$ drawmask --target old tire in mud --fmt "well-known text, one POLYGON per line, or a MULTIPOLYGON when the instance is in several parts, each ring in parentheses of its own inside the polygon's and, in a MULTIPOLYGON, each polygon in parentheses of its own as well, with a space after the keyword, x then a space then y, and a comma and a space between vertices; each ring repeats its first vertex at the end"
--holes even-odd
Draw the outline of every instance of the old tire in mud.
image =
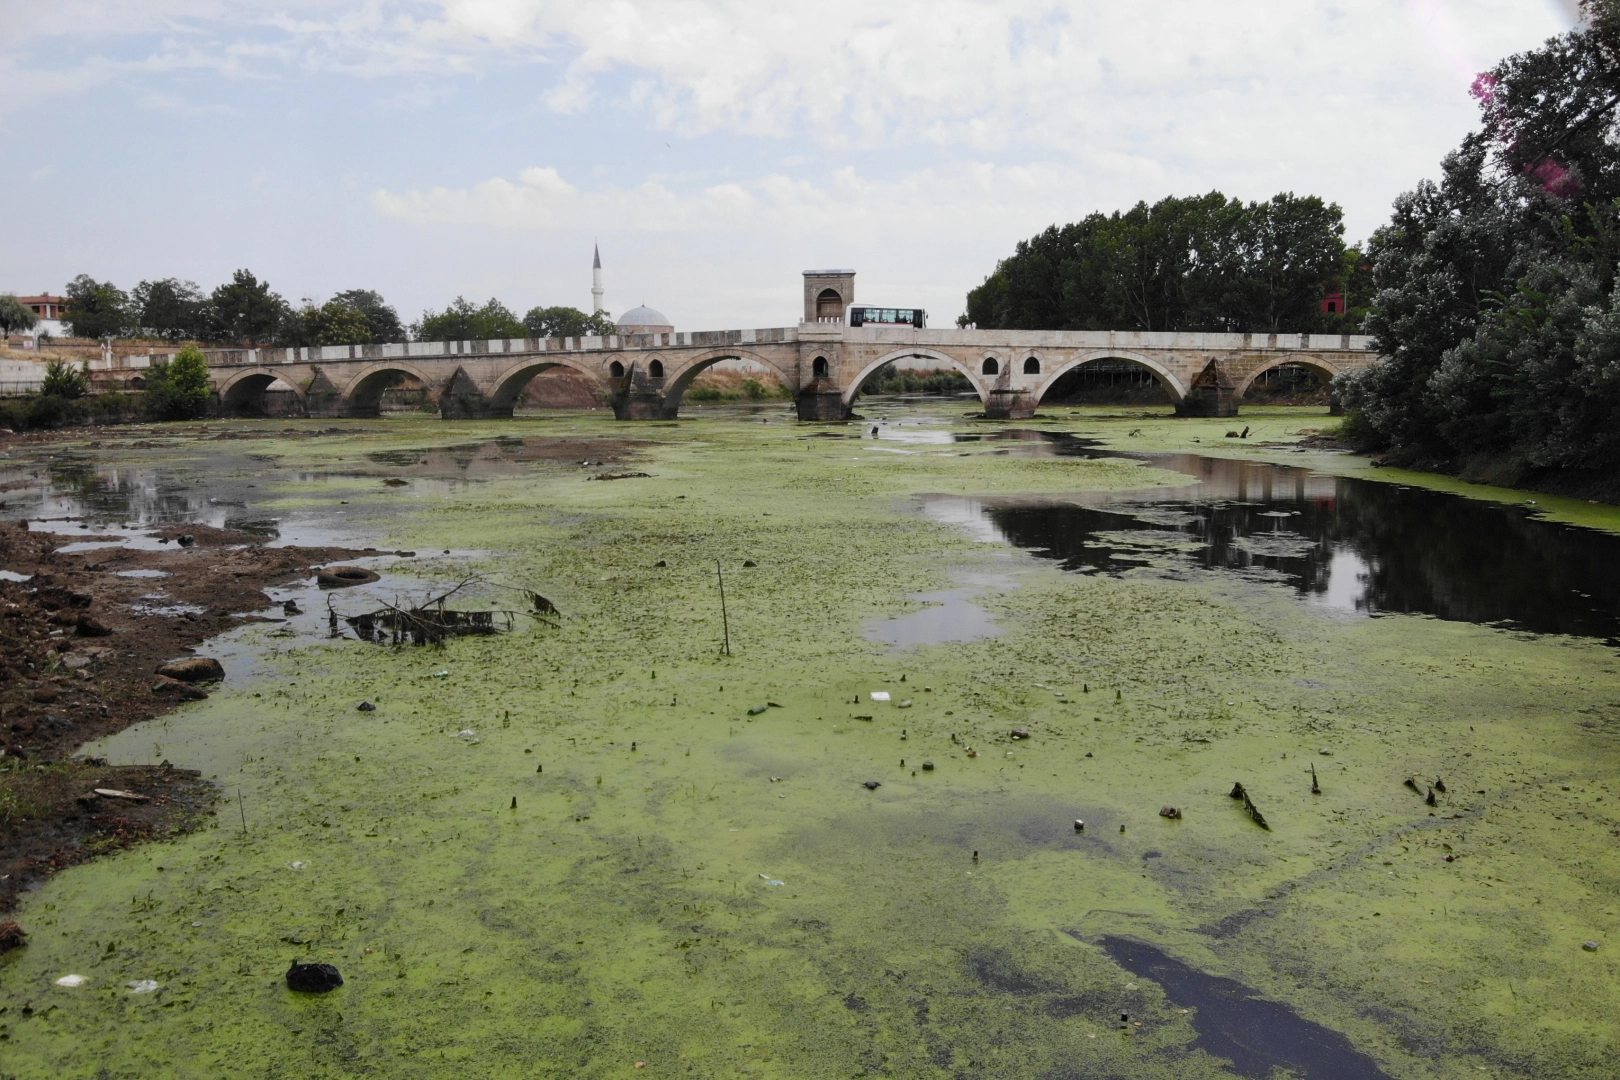
POLYGON ((379 575, 368 569, 355 566, 331 566, 317 571, 317 583, 321 589, 342 588, 370 583, 379 580, 379 575))

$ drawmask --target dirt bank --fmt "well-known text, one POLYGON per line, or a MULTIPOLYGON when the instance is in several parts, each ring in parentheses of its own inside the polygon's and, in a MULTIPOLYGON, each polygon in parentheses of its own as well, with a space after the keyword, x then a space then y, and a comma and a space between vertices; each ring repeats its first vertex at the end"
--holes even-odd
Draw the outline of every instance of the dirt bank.
POLYGON ((268 547, 249 534, 203 527, 170 528, 155 535, 168 543, 153 551, 122 547, 63 552, 65 544, 119 540, 77 531, 67 535, 29 530, 19 521, 0 528, 0 568, 28 580, 0 582, 0 913, 12 909, 17 893, 41 876, 111 848, 185 829, 196 822, 213 799, 213 787, 188 770, 109 766, 70 759, 77 747, 168 711, 184 701, 207 695, 206 687, 157 677, 156 669, 166 661, 186 656, 202 641, 260 615, 272 603, 262 589, 306 577, 313 566, 377 552, 324 548, 268 547), (145 801, 85 796, 98 786, 146 796, 145 801))

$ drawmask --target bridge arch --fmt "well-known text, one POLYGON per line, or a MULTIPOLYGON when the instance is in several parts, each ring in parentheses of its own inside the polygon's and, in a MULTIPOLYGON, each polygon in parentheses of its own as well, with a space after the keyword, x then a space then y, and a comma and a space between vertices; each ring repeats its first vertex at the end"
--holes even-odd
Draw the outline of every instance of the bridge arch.
POLYGON ((1170 398, 1172 404, 1179 408, 1188 394, 1188 388, 1163 364, 1142 353, 1120 349, 1098 349, 1079 353, 1065 362, 1043 366, 1048 373, 1035 387, 1034 398, 1036 406, 1042 401, 1049 390, 1066 374, 1090 362, 1101 360, 1124 360, 1140 365, 1148 370, 1170 398))
MULTIPOLYGON (((398 376, 402 374, 416 379, 431 390, 437 382, 420 367, 391 358, 365 367, 352 376, 338 394, 339 413, 347 417, 366 417, 379 415, 382 393, 399 382, 398 376)), ((316 379, 325 378, 319 372, 316 379)))
POLYGON ((870 376, 886 365, 900 359, 912 358, 941 360, 948 363, 967 378, 982 402, 988 402, 986 379, 973 370, 972 365, 953 355, 931 349, 910 347, 889 353, 868 364, 846 387, 843 394, 843 402, 846 407, 851 406, 860 388, 870 376))
POLYGON ((1237 390, 1236 396, 1240 401, 1259 377, 1267 372, 1288 366, 1303 367, 1313 372, 1328 385, 1342 369, 1319 357, 1310 355, 1289 355, 1283 354, 1270 359, 1245 377, 1237 390))
POLYGON ((701 355, 672 372, 666 368, 667 380, 664 399, 665 416, 670 419, 676 416, 683 396, 697 376, 703 371, 724 360, 743 360, 759 365, 770 372, 786 387, 792 390, 797 381, 794 372, 785 370, 779 364, 753 352, 734 349, 727 349, 701 355))
POLYGON ((307 413, 305 392, 285 372, 267 368, 251 368, 233 374, 216 390, 222 413, 227 416, 266 415, 262 395, 278 381, 288 387, 295 396, 300 414, 307 413))
MULTIPOLYGON (((548 370, 565 368, 583 375, 595 386, 601 388, 603 372, 600 367, 571 359, 534 357, 526 359, 499 374, 493 381, 494 388, 488 399, 488 415, 492 417, 511 417, 518 398, 532 379, 548 370)), ((622 376, 623 368, 619 361, 614 361, 622 376)))

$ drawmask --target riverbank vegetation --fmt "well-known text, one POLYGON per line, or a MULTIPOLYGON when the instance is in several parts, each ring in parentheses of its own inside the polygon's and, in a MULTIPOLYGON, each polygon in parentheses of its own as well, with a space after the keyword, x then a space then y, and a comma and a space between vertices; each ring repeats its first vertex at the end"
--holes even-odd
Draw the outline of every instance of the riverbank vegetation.
POLYGON ((1344 405, 1360 412, 1347 426, 1365 449, 1387 450, 1390 460, 1500 483, 1587 489, 1609 499, 1620 494, 1611 472, 1620 464, 1620 301, 1615 292, 1620 259, 1620 156, 1615 110, 1620 101, 1620 9, 1613 2, 1588 2, 1588 25, 1503 61, 1473 84, 1482 122, 1442 164, 1439 181, 1425 181, 1397 200, 1393 220, 1373 236, 1369 251, 1379 292, 1367 324, 1387 358, 1384 364, 1337 380, 1344 405))

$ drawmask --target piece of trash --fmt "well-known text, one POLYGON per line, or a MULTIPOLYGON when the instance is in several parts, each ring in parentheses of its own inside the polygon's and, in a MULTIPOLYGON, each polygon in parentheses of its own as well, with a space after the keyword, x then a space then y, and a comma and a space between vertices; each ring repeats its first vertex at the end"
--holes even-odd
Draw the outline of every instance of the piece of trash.
POLYGON ((1021 727, 1014 727, 1011 731, 1011 738, 1015 740, 1026 740, 1031 737, 1027 728, 1021 727))
POLYGON ((980 756, 980 753, 976 750, 969 748, 966 755, 970 758, 976 758, 980 756))
POLYGON ((142 994, 155 992, 159 988, 159 984, 156 980, 147 979, 132 981, 125 984, 128 989, 135 994, 142 994))
POLYGON ((889 692, 885 691, 874 691, 869 694, 872 701, 887 701, 891 700, 891 696, 889 692))
POLYGON ((317 571, 316 578, 318 586, 323 589, 345 588, 380 581, 380 575, 366 568, 355 566, 329 566, 317 571))
POLYGON ((871 721, 875 718, 869 714, 853 715, 853 719, 864 721, 871 721))
POLYGON ((776 783, 781 781, 780 777, 773 776, 768 778, 770 783, 776 783))
POLYGON ((75 988, 83 985, 88 981, 86 977, 78 974, 68 974, 55 980, 55 985, 68 988, 75 988))
POLYGON ((183 534, 178 538, 178 542, 181 547, 192 547, 196 542, 193 534, 183 534))
POLYGON ((1593 940, 1588 940, 1582 943, 1583 950, 1591 952, 1599 951, 1598 950, 1600 946, 1598 942, 1593 940))
POLYGON ((476 732, 472 729, 464 729, 453 736, 460 738, 476 738, 476 732))
POLYGON ((290 869, 298 870, 303 868, 307 865, 306 861, 294 861, 288 864, 290 869))
POLYGON ((863 786, 870 790, 875 790, 882 785, 880 782, 873 780, 864 782, 863 786))
POLYGON ((1327 748, 1323 748, 1318 751, 1321 756, 1333 756, 1333 751, 1327 748))
POLYGON ((140 802, 150 801, 148 796, 118 789, 102 788, 95 788, 93 793, 105 797, 140 802))
POLYGON ((289 599, 283 603, 283 614, 288 616, 303 614, 302 610, 298 606, 295 600, 289 599))
POLYGON ((907 699, 898 703, 896 707, 902 709, 907 709, 913 707, 913 702, 911 699, 907 699))
POLYGON ((160 676, 188 683, 224 680, 225 674, 223 667, 217 659, 201 656, 194 656, 168 661, 156 667, 155 673, 160 676))
POLYGON ((752 560, 745 560, 743 564, 742 564, 744 568, 757 568, 757 563, 752 560))
POLYGON ((750 707, 747 711, 748 715, 758 715, 764 713, 767 709, 767 705, 757 705, 759 706, 750 707))
POLYGON ((1081 819, 1075 819, 1074 824, 1074 832, 1083 832, 1085 825, 1084 821, 1081 819))
POLYGON ((446 678, 450 673, 446 670, 433 673, 430 677, 435 678, 446 678))
POLYGON ((285 976, 286 984, 290 990, 307 993, 326 993, 344 985, 343 977, 335 966, 324 963, 304 963, 293 961, 285 976))
POLYGON ((783 706, 773 701, 767 701, 766 704, 769 707, 779 708, 783 708, 783 706))
POLYGON ((646 1061, 637 1061, 634 1066, 636 1069, 641 1069, 646 1067, 646 1061))
POLYGON ((374 711, 376 707, 370 700, 361 701, 357 706, 357 710, 360 711, 367 712, 374 711))
POLYGON ((1182 818, 1182 813, 1180 809, 1175 807, 1166 805, 1161 807, 1159 812, 1159 816, 1169 819, 1178 820, 1182 818))
POLYGON ((930 761, 926 761, 922 763, 922 771, 934 771, 935 767, 934 763, 930 761))

